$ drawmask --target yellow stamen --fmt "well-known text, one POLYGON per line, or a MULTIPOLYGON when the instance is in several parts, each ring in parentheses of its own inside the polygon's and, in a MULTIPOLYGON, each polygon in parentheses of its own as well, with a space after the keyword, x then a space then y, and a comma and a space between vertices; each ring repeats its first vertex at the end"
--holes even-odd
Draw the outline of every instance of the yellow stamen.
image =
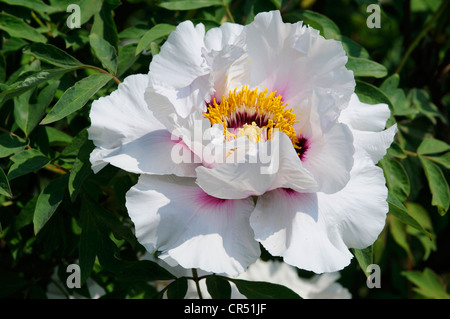
POLYGON ((220 104, 215 99, 208 105, 207 112, 202 114, 209 120, 211 124, 222 123, 224 130, 224 135, 227 141, 240 136, 247 136, 251 142, 257 143, 262 140, 268 140, 272 138, 274 130, 278 130, 285 133, 291 140, 294 146, 297 148, 298 139, 293 125, 298 122, 292 109, 287 109, 287 103, 283 103, 281 95, 277 95, 276 91, 268 93, 267 89, 262 92, 258 93, 258 88, 250 91, 247 85, 240 90, 229 91, 228 96, 223 95, 220 104), (249 118, 257 118, 266 125, 259 127, 255 120, 250 123, 239 123, 242 116, 249 118), (229 123, 238 123, 241 127, 231 127, 238 130, 237 136, 229 131, 229 123))

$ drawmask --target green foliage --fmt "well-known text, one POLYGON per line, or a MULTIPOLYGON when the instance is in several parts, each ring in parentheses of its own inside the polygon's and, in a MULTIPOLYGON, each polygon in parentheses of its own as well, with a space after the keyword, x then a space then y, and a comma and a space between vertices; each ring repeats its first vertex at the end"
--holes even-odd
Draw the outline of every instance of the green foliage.
POLYGON ((448 258, 449 214, 450 193, 448 184, 450 161, 450 140, 448 116, 450 99, 448 62, 450 6, 444 1, 412 1, 407 9, 395 1, 382 3, 381 29, 369 29, 366 25, 368 1, 277 1, 252 0, 236 1, 202 0, 190 1, 90 0, 66 1, 62 0, 38 1, 1 0, 0 31, 2 38, 0 50, 0 297, 19 298, 47 298, 52 282, 60 281, 59 291, 63 296, 78 295, 89 297, 88 282, 94 282, 104 290, 103 298, 185 298, 190 283, 205 280, 208 293, 214 298, 230 299, 232 283, 247 298, 300 298, 293 290, 276 284, 249 281, 215 275, 176 277, 153 261, 142 259, 146 251, 137 241, 125 207, 125 193, 137 180, 136 176, 110 166, 93 175, 88 157, 94 148, 87 135, 89 109, 93 100, 111 93, 127 75, 148 72, 149 63, 176 25, 185 20, 204 23, 207 29, 219 26, 222 22, 250 23, 258 12, 279 9, 285 22, 303 21, 320 31, 324 37, 341 41, 348 56, 347 66, 356 76, 356 93, 362 101, 370 104, 387 103, 392 114, 387 126, 397 123, 399 130, 394 143, 379 165, 383 170, 389 190, 386 226, 373 246, 351 252, 356 256, 351 265, 343 270, 341 282, 356 297, 449 298, 447 286, 450 266, 448 258), (382 270, 382 288, 369 290, 365 285, 367 265, 378 263, 382 270), (69 289, 63 286, 67 277, 66 266, 72 263, 80 265, 82 289, 69 289), (81 7, 81 28, 70 29, 66 23, 69 14, 66 9, 71 2, 81 7), (162 291, 156 288, 158 282, 166 282, 162 291))

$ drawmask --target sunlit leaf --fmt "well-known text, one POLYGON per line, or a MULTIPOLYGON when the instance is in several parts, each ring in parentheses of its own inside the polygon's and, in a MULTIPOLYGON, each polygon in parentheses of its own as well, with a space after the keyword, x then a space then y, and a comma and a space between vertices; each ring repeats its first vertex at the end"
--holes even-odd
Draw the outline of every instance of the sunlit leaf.
POLYGON ((42 125, 48 124, 59 120, 78 110, 83 107, 94 94, 108 82, 112 79, 112 75, 100 73, 102 74, 93 74, 79 81, 73 86, 67 89, 45 118, 41 122, 42 125))
POLYGON ((158 6, 169 10, 189 10, 196 9, 213 6, 219 6, 223 5, 223 2, 219 0, 191 0, 187 1, 183 0, 175 0, 173 1, 167 1, 159 3, 158 6))
POLYGON ((441 169, 436 165, 432 162, 422 156, 418 156, 423 166, 428 182, 429 187, 432 195, 432 205, 437 206, 439 212, 442 216, 448 211, 450 203, 450 191, 449 186, 445 177, 441 169))
POLYGON ((174 29, 175 31, 175 26, 174 26, 167 24, 158 24, 153 27, 145 33, 141 39, 140 39, 135 52, 135 55, 137 55, 149 46, 151 42, 156 40, 156 39, 169 35, 174 29))

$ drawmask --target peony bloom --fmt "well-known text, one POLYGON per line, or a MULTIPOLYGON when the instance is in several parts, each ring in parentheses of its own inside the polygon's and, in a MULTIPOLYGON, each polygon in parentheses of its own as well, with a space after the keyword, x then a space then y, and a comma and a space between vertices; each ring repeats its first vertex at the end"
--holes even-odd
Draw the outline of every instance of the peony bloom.
POLYGON ((386 104, 368 105, 360 102, 354 92, 355 81, 352 72, 346 69, 347 57, 339 41, 324 39, 318 31, 298 23, 293 24, 283 23, 279 11, 258 14, 253 22, 246 26, 226 23, 205 33, 204 25, 187 21, 180 24, 153 58, 148 75, 131 75, 110 96, 99 99, 92 104, 89 135, 97 147, 90 156, 94 173, 109 163, 130 172, 141 174, 138 182, 127 194, 127 209, 136 229, 136 237, 151 252, 157 251, 160 258, 173 265, 232 275, 241 273, 260 256, 259 242, 274 256, 281 256, 291 265, 319 273, 337 271, 348 265, 352 256, 348 248, 363 248, 372 244, 383 228, 387 210, 387 190, 382 170, 375 165, 385 154, 396 132, 396 125, 386 130, 385 125, 390 113, 386 104))

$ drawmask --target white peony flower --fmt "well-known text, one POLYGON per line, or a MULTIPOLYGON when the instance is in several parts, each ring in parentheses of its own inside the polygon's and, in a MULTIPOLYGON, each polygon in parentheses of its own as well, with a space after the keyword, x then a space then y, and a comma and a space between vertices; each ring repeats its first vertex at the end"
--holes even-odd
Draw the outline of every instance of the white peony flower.
POLYGON ((386 104, 368 105, 360 102, 355 94, 353 73, 345 68, 347 57, 339 41, 324 39, 317 31, 298 22, 294 24, 283 23, 279 12, 259 13, 248 26, 227 23, 206 32, 202 23, 195 26, 189 21, 181 23, 171 35, 151 62, 149 74, 129 76, 110 96, 99 99, 92 104, 89 136, 97 147, 90 156, 94 173, 109 163, 130 172, 141 174, 139 181, 127 194, 127 210, 136 227, 136 237, 151 252, 158 251, 160 258, 173 265, 232 275, 241 273, 260 256, 259 242, 274 256, 281 256, 289 264, 319 273, 336 271, 348 265, 352 256, 348 248, 363 248, 372 244, 383 228, 387 209, 387 190, 382 170, 375 165, 385 154, 396 132, 396 125, 384 131, 389 112, 386 104))

